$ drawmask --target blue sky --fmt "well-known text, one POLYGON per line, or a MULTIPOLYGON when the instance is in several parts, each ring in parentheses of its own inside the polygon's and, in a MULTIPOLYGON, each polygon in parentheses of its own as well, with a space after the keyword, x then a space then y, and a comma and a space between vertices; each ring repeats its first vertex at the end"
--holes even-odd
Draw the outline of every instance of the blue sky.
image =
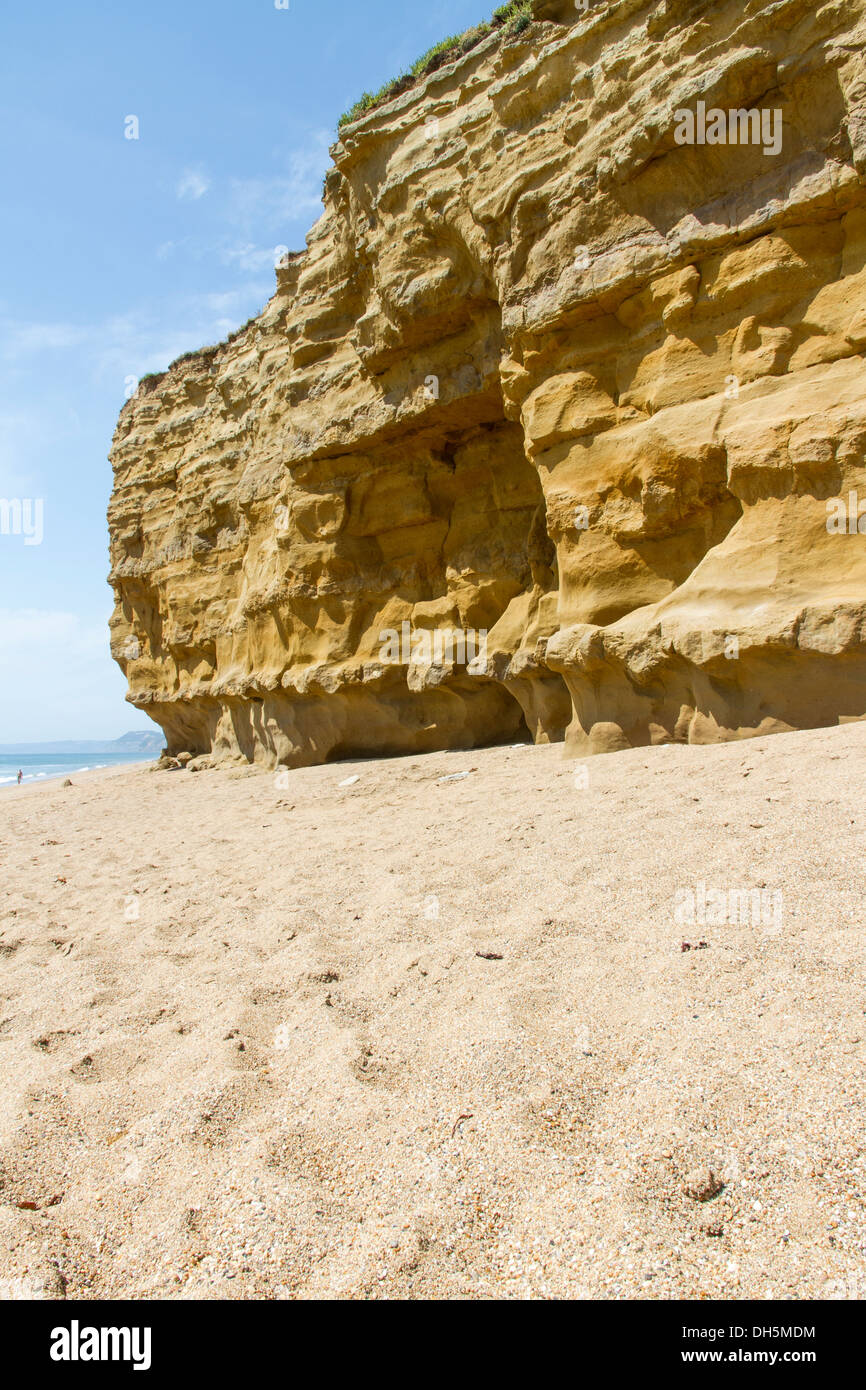
POLYGON ((179 353, 220 339, 259 310, 274 290, 274 248, 300 249, 320 210, 320 190, 339 115, 366 89, 375 90, 441 38, 488 17, 497 1, 293 0, 279 10, 273 0, 153 0, 146 3, 41 1, 3 5, 0 29, 0 499, 44 501, 42 544, 26 545, 24 535, 0 534, 0 742, 115 737, 129 729, 156 727, 124 702, 125 681, 108 653, 107 508, 111 478, 106 456, 128 379, 164 368, 179 353), (128 116, 139 118, 139 140, 124 138, 128 116))

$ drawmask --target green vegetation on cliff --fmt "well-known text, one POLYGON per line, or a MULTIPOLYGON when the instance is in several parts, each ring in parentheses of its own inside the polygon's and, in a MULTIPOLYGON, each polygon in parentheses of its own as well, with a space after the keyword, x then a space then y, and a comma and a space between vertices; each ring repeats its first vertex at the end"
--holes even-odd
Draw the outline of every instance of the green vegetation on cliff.
POLYGON ((509 36, 522 33, 532 21, 532 0, 511 0, 496 9, 489 22, 484 22, 459 34, 443 39, 420 57, 407 72, 387 83, 375 93, 365 92, 359 100, 340 117, 338 124, 340 128, 357 120, 375 107, 402 94, 418 81, 459 56, 468 52, 490 34, 501 29, 509 36))

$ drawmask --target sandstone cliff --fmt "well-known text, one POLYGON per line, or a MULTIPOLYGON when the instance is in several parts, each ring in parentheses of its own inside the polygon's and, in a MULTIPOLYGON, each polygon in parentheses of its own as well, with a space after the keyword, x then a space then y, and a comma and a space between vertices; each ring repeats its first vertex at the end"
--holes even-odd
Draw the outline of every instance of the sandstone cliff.
POLYGON ((129 699, 161 724, 171 749, 299 765, 350 755, 464 746, 530 734, 581 754, 674 739, 701 742, 825 724, 866 716, 866 537, 857 530, 858 499, 866 503, 866 0, 729 3, 623 0, 581 11, 568 0, 535 0, 535 21, 520 34, 497 33, 341 131, 325 186, 325 209, 302 252, 278 267, 276 292, 260 316, 229 343, 192 356, 143 386, 122 411, 112 451, 112 651, 129 678, 129 699), (677 114, 699 108, 779 113, 781 144, 677 143, 677 114), (383 660, 383 632, 486 632, 486 660, 423 643, 383 660), (843 503, 854 525, 832 526, 827 516, 843 503))

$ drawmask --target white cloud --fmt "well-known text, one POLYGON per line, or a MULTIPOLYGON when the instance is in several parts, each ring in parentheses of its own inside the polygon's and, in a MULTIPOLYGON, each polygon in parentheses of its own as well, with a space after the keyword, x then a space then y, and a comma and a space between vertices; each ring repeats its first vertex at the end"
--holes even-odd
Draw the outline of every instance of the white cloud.
POLYGON ((6 319, 2 328, 2 355, 8 360, 38 352, 64 350, 79 346, 86 336, 86 330, 68 323, 17 323, 6 319))
MULTIPOLYGON (((0 314, 0 363, 11 364, 6 376, 9 386, 16 368, 48 373, 66 369, 50 358, 72 352, 97 383, 116 378, 121 401, 130 378, 165 369, 175 357, 206 344, 218 342, 263 307, 275 290, 275 267, 280 247, 299 247, 298 222, 306 230, 321 211, 322 180, 329 165, 330 131, 314 130, 285 155, 281 173, 252 179, 235 178, 220 186, 221 198, 212 205, 213 236, 207 243, 191 235, 166 238, 153 251, 160 262, 184 253, 198 261, 213 262, 212 293, 177 297, 167 293, 165 299, 99 323, 27 322, 0 314), (224 285, 213 284, 220 272, 224 285)), ((178 199, 199 200, 211 187, 210 178, 201 168, 186 168, 176 188, 178 199)))
POLYGON ((31 609, 0 609, 0 643, 7 680, 0 684, 0 731, 5 742, 22 742, 69 738, 115 737, 129 728, 141 727, 143 717, 124 703, 125 680, 110 656, 107 622, 88 622, 72 612, 31 609))
POLYGON ((177 186, 176 192, 179 199, 187 199, 198 200, 206 194, 211 186, 210 179, 201 170, 189 169, 184 172, 177 186))
POLYGON ((259 300, 262 304, 274 293, 274 285, 254 281, 222 293, 210 293, 194 297, 190 302, 199 306, 207 312, 224 315, 233 311, 237 313, 252 300, 259 300))
POLYGON ((81 656, 88 657, 101 648, 108 649, 108 625, 85 625, 79 616, 71 612, 30 609, 0 609, 0 648, 33 656, 40 654, 51 659, 55 658, 58 648, 62 648, 73 663, 81 656))
POLYGON ((72 437, 81 430, 80 420, 59 406, 48 412, 40 405, 30 409, 0 410, 0 497, 35 497, 43 495, 45 483, 45 458, 68 447, 72 437))
POLYGON ((280 229, 287 223, 307 219, 321 211, 323 178, 330 163, 329 146, 332 136, 326 129, 310 132, 307 144, 297 148, 288 155, 286 173, 258 179, 231 179, 227 217, 237 224, 260 233, 269 227, 280 229))
POLYGON ((286 243, 273 246, 260 247, 249 241, 237 245, 221 247, 219 254, 223 263, 237 265, 238 269, 253 273, 267 269, 275 270, 278 261, 285 252, 286 243))
MULTIPOLYGON (((258 313, 274 292, 275 280, 249 279, 228 289, 176 298, 161 308, 132 311, 91 325, 20 323, 8 320, 0 325, 0 360, 18 364, 25 355, 36 359, 35 369, 56 374, 62 369, 54 362, 43 365, 38 359, 41 353, 74 351, 78 362, 90 368, 94 382, 104 383, 115 376, 121 402, 128 378, 163 370, 180 354, 220 341, 254 314, 258 313)), ((12 453, 20 455, 33 443, 32 420, 21 417, 15 451, 11 446, 12 432, 8 427, 0 432, 0 472, 12 470, 12 453)))

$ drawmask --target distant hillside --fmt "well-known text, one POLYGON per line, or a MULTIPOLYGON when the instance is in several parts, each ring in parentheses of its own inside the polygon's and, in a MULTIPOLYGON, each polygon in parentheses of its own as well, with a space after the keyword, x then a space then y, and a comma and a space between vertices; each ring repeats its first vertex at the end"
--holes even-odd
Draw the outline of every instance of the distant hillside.
POLYGON ((159 730, 129 731, 116 740, 93 741, 76 740, 27 744, 10 744, 0 743, 0 754, 59 754, 63 753, 89 755, 131 753, 158 756, 164 746, 164 736, 159 730))
POLYGON ((158 754, 165 745, 165 737, 161 730, 145 730, 128 732, 112 743, 110 748, 119 752, 128 750, 143 751, 148 752, 154 749, 158 754))

